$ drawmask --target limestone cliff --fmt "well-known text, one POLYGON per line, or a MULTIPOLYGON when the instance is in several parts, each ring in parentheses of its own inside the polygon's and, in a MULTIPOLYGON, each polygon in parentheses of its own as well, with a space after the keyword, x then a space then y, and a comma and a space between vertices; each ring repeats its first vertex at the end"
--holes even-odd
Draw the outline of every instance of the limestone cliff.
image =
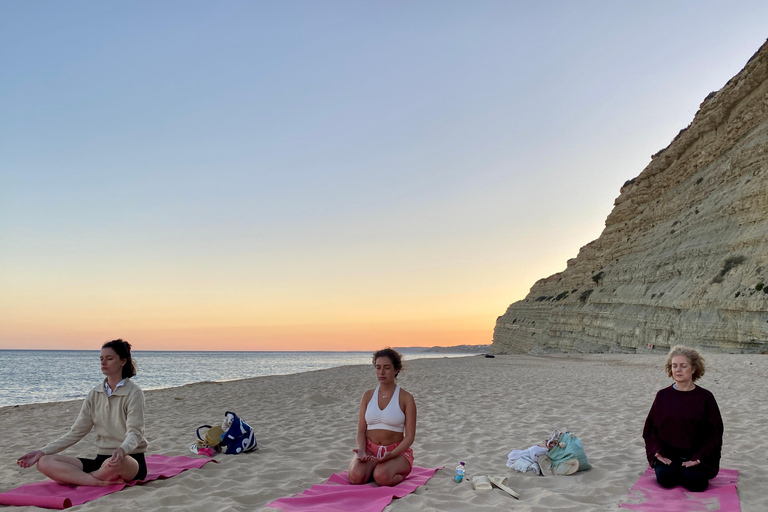
POLYGON ((535 282, 527 298, 512 304, 496 322, 491 354, 557 351, 601 352, 606 351, 632 352, 683 344, 731 352, 768 352, 768 46, 767 42, 721 90, 706 97, 690 125, 666 148, 654 155, 649 165, 637 177, 624 184, 599 238, 582 247, 577 257, 568 261, 566 270, 535 282))

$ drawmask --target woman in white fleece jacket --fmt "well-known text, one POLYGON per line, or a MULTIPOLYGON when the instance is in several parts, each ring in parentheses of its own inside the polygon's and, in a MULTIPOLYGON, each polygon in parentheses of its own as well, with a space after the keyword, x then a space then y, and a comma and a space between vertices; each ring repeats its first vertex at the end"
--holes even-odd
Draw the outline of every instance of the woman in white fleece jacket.
POLYGON ((144 435, 144 396, 142 390, 129 379, 137 374, 130 354, 131 344, 119 339, 104 343, 100 356, 102 373, 106 376, 105 380, 90 391, 83 404, 77 419, 69 432, 39 450, 30 451, 16 461, 19 466, 27 468, 37 464, 38 470, 53 480, 63 484, 100 486, 145 479, 147 472, 144 456, 147 445, 144 435), (98 453, 95 459, 78 458, 56 454, 73 445, 87 435, 94 427, 96 432, 96 444, 98 453))

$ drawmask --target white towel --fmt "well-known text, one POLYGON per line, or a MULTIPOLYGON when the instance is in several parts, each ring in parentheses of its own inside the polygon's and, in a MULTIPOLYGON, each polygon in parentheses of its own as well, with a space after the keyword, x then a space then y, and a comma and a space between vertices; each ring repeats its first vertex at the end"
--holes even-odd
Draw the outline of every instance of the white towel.
POLYGON ((540 474, 540 469, 537 463, 528 457, 524 456, 515 461, 510 467, 515 470, 519 472, 524 473, 531 471, 538 475, 540 474))
POLYGON ((514 450, 508 454, 508 458, 507 467, 512 467, 512 464, 520 458, 524 456, 530 459, 535 462, 537 462, 539 456, 543 455, 547 453, 547 449, 543 447, 538 445, 534 445, 524 450, 514 450))
POLYGON ((222 424, 222 429, 224 433, 227 433, 232 424, 234 420, 234 416, 231 413, 226 415, 224 420, 222 424))

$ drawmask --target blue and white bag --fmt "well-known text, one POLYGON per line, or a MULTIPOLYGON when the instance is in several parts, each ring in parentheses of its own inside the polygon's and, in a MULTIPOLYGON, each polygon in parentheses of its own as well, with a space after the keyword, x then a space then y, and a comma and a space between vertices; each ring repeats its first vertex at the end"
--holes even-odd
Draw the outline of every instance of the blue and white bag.
POLYGON ((236 454, 250 452, 258 449, 253 429, 244 421, 239 418, 235 413, 227 411, 226 418, 222 426, 225 431, 220 444, 225 454, 236 454))

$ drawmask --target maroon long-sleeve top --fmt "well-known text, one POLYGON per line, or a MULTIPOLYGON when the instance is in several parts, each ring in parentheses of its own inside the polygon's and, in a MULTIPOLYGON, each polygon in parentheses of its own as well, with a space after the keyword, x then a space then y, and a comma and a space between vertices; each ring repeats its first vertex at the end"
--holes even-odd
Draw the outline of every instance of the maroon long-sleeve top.
POLYGON ((659 391, 652 405, 645 423, 643 434, 648 462, 653 467, 657 463, 656 453, 668 458, 683 458, 689 460, 700 460, 702 468, 706 470, 708 478, 714 478, 719 470, 723 433, 723 423, 717 403, 711 392, 698 386, 689 391, 679 391, 670 386, 659 391))

